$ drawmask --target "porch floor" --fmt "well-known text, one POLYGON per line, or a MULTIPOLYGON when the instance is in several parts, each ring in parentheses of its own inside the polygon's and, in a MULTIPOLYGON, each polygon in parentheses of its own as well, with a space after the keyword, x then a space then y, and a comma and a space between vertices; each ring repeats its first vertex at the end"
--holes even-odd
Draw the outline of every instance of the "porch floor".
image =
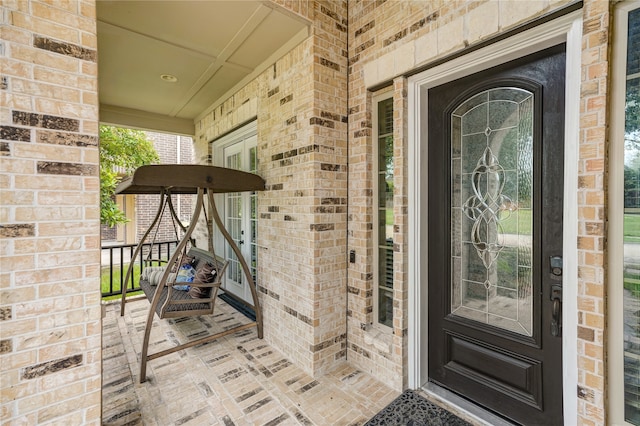
MULTIPOLYGON (((147 366, 147 382, 140 384, 138 379, 140 350, 149 303, 145 299, 127 303, 125 317, 119 317, 120 303, 105 304, 105 316, 103 320, 103 424, 108 425, 278 425, 362 425, 399 395, 369 375, 345 363, 316 379, 306 374, 264 340, 258 339, 254 328, 236 333, 211 342, 171 354, 149 362, 147 366)), ((153 353, 200 335, 249 320, 221 300, 216 305, 216 315, 170 320, 154 320, 149 349, 153 353)))

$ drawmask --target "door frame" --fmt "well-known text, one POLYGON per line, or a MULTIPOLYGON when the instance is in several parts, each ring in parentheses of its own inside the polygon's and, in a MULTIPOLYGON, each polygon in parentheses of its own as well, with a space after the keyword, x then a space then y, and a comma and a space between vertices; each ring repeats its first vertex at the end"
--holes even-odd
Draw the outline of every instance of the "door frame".
MULTIPOLYGON (((243 142, 247 139, 257 135, 257 120, 255 119, 217 139, 210 142, 211 147, 212 161, 215 166, 224 167, 226 163, 225 150, 229 147, 241 142, 243 142)), ((215 194, 215 201, 221 214, 222 221, 226 224, 226 194, 215 194)), ((213 242, 215 252, 224 256, 226 256, 225 246, 226 242, 221 234, 216 233, 213 242)), ((243 296, 235 295, 250 303, 251 303, 251 294, 245 281, 242 288, 243 296)), ((222 289, 224 290, 226 285, 226 279, 223 278, 223 285, 222 289)))
MULTIPOLYGON (((566 42, 565 135, 565 149, 563 235, 563 370, 564 374, 563 387, 564 419, 572 419, 577 417, 577 399, 574 394, 578 384, 577 353, 577 230, 578 216, 577 207, 580 83, 582 40, 582 10, 578 10, 434 67, 408 78, 408 126, 409 132, 408 155, 408 221, 410 232, 408 237, 409 301, 409 388, 423 388, 428 383, 427 288, 427 193, 427 125, 423 112, 427 111, 428 104, 427 93, 428 89, 561 43, 566 42)), ((432 385, 425 391, 454 405, 458 405, 456 399, 432 385)))

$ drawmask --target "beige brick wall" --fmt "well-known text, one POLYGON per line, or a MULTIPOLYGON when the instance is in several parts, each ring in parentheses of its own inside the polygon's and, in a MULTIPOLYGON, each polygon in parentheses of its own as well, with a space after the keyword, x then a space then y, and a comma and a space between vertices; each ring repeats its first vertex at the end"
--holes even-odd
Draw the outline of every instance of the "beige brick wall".
POLYGON ((0 307, 0 424, 100 424, 101 386, 101 328, 99 235, 98 124, 95 7, 93 1, 46 2, 2 1, 0 45, 0 133, 0 307))
POLYGON ((207 159, 209 142, 253 118, 257 119, 259 174, 267 180, 267 190, 259 194, 258 210, 259 218, 258 236, 259 252, 258 283, 265 323, 265 339, 276 345, 298 365, 313 374, 320 374, 345 358, 346 292, 347 173, 346 166, 346 3, 329 1, 281 1, 282 6, 312 21, 311 37, 282 58, 255 80, 213 109, 196 124, 196 160, 207 159))
POLYGON ((609 121, 608 114, 609 82, 610 19, 612 3, 600 0, 584 1, 583 14, 583 45, 582 58, 578 182, 578 334, 578 422, 583 425, 606 425, 605 392, 606 377, 605 358, 606 288, 605 273, 607 204, 606 177, 608 154, 607 128, 609 121))

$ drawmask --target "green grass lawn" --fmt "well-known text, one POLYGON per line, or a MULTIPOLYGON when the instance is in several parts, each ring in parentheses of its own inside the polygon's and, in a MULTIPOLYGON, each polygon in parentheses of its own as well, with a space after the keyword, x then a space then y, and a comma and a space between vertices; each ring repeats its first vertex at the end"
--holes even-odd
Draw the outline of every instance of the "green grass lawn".
MULTIPOLYGON (((122 280, 121 277, 121 270, 119 266, 114 266, 113 271, 113 291, 116 292, 121 290, 122 282, 126 277, 128 265, 126 263, 122 272, 122 280)), ((109 267, 103 267, 101 273, 101 289, 102 293, 107 293, 111 292, 109 278, 109 267)), ((133 270, 133 279, 137 287, 139 280, 141 269, 139 264, 135 264, 133 270)), ((121 295, 115 295, 113 296, 108 296, 103 298, 103 300, 110 300, 119 299, 121 295)), ((135 292, 128 293, 129 296, 140 294, 140 290, 135 292)))
POLYGON ((629 243, 640 243, 640 214, 624 214, 624 228, 623 232, 624 236, 624 242, 629 243))
POLYGON ((516 210, 510 214, 507 212, 502 212, 501 216, 507 218, 500 221, 504 234, 512 234, 531 235, 532 229, 532 214, 531 210, 522 209, 524 210, 516 210))
MULTIPOLYGON (((505 234, 513 234, 518 233, 527 235, 531 233, 532 222, 531 219, 532 210, 519 210, 512 212, 509 217, 501 221, 502 228, 505 234)), ((624 242, 629 243, 640 243, 640 215, 636 214, 624 214, 624 242)), ((503 212, 505 217, 507 214, 503 212)))
POLYGON ((624 288, 630 291, 631 291, 635 298, 640 297, 640 280, 633 278, 629 278, 625 277, 624 280, 624 288))

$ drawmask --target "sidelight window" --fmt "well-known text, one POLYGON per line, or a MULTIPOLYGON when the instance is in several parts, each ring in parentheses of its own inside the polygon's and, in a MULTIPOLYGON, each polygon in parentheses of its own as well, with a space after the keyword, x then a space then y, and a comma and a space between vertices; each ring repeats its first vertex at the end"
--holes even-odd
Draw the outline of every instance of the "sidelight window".
POLYGON ((613 108, 612 121, 610 203, 610 268, 611 294, 609 310, 611 316, 610 351, 611 394, 609 399, 611 403, 612 423, 640 425, 640 52, 640 9, 636 2, 621 2, 616 12, 616 38, 614 44, 613 108))
POLYGON ((377 196, 375 202, 374 222, 378 225, 374 228, 375 253, 374 272, 375 289, 374 294, 374 303, 375 323, 393 327, 393 277, 394 273, 393 260, 394 195, 393 126, 393 100, 390 93, 386 93, 387 98, 377 98, 374 103, 376 120, 374 140, 375 170, 376 174, 375 179, 374 192, 377 196))

